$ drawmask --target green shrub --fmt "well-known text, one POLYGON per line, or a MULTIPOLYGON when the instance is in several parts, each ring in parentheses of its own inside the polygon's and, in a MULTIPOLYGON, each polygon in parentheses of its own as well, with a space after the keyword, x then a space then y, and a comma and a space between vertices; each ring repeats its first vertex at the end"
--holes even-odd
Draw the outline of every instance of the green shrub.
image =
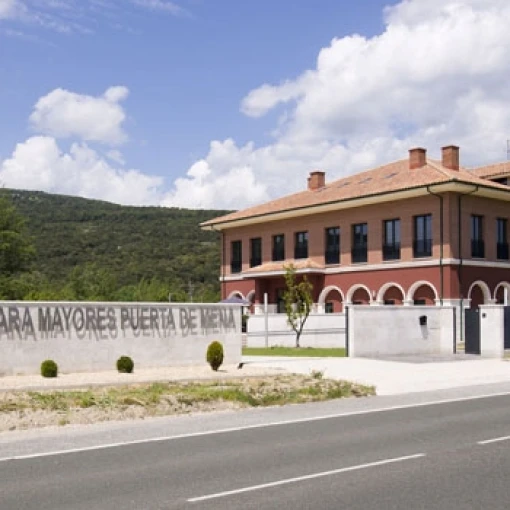
POLYGON ((116 365, 118 372, 125 373, 132 373, 134 368, 134 363, 132 359, 128 356, 122 356, 117 360, 116 365))
POLYGON ((44 377, 48 378, 52 378, 57 377, 58 371, 58 366, 56 362, 50 359, 47 359, 41 363, 41 375, 44 377))
POLYGON ((211 367, 216 372, 221 365, 222 365, 224 357, 224 353, 222 344, 217 341, 213 341, 208 347, 207 352, 207 356, 206 358, 211 367))

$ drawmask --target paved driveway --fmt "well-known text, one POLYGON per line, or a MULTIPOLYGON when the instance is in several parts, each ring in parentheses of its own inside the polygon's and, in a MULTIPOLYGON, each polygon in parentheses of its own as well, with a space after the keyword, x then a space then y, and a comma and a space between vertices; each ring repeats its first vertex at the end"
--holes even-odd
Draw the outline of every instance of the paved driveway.
POLYGON ((415 357, 405 360, 400 357, 399 361, 361 358, 291 358, 246 356, 242 359, 251 366, 276 368, 285 371, 309 374, 313 370, 323 371, 326 378, 344 379, 375 386, 379 395, 388 395, 498 383, 510 382, 510 362, 499 359, 484 359, 462 354, 452 359, 431 359, 426 363, 416 361, 415 357))

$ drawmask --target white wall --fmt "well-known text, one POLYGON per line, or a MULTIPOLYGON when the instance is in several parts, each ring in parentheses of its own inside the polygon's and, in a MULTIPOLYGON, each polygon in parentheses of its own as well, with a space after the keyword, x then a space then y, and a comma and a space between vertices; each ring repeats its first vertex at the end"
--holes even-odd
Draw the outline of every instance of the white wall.
MULTIPOLYGON (((323 314, 310 314, 305 324, 300 340, 301 347, 345 347, 345 314, 323 314)), ((268 314, 268 346, 295 346, 295 333, 287 323, 287 317, 285 313, 279 314, 268 314)), ((264 314, 254 314, 249 316, 247 324, 247 340, 246 345, 250 347, 265 347, 266 343, 265 326, 265 318, 264 314)))
POLYGON ((480 305, 480 353, 482 357, 497 358, 502 358, 504 355, 504 307, 500 305, 480 305))
POLYGON ((454 337, 453 339, 454 317, 453 307, 417 306, 408 307, 400 306, 362 306, 350 305, 348 313, 349 340, 349 356, 407 355, 418 354, 444 354, 453 353, 454 337), (419 316, 427 316, 427 325, 420 325, 419 316))
POLYGON ((219 304, 199 304, 44 302, 0 302, 0 375, 39 373, 41 361, 49 358, 56 361, 61 372, 95 371, 115 369, 115 362, 122 354, 132 357, 136 368, 205 364, 207 346, 215 339, 224 345, 225 358, 224 363, 238 363, 241 359, 241 309, 239 305, 219 304))

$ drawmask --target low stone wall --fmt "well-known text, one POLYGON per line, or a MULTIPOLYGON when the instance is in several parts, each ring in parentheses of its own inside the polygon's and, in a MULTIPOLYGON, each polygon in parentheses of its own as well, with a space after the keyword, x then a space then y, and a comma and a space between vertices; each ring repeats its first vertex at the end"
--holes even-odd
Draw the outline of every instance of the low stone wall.
POLYGON ((454 352, 455 332, 454 307, 416 306, 411 307, 395 306, 373 306, 351 305, 348 310, 348 355, 353 357, 370 356, 391 356, 421 354, 450 354, 454 352))
POLYGON ((225 353, 224 363, 238 363, 241 359, 241 309, 240 305, 218 304, 192 304, 68 302, 0 302, 0 375, 39 373, 41 361, 48 358, 55 360, 62 372, 94 371, 115 369, 115 362, 122 354, 132 357, 136 367, 154 367, 205 364, 206 351, 210 341, 217 340, 223 344, 225 353))
MULTIPOLYGON (((345 314, 310 314, 305 324, 299 344, 303 347, 345 347, 345 314)), ((295 334, 288 324, 286 314, 273 313, 267 315, 267 340, 268 346, 295 346, 295 334)), ((247 332, 246 345, 250 347, 266 347, 266 326, 264 314, 254 314, 249 316, 247 324, 247 332)))

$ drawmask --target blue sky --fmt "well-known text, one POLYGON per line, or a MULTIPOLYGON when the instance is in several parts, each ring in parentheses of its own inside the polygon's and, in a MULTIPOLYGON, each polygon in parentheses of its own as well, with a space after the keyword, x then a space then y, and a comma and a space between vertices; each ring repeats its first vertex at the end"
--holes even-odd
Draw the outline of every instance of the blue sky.
POLYGON ((256 0, 0 0, 0 182, 6 186, 78 195, 121 203, 214 208, 240 208, 304 188, 308 172, 320 166, 332 179, 405 156, 410 146, 425 145, 436 156, 441 145, 459 143, 464 164, 480 164, 503 159, 510 134, 508 93, 500 80, 509 74, 508 52, 510 39, 503 27, 510 21, 509 9, 504 0, 405 0, 401 1, 357 0, 256 0), (485 24, 488 35, 478 29, 485 24))

